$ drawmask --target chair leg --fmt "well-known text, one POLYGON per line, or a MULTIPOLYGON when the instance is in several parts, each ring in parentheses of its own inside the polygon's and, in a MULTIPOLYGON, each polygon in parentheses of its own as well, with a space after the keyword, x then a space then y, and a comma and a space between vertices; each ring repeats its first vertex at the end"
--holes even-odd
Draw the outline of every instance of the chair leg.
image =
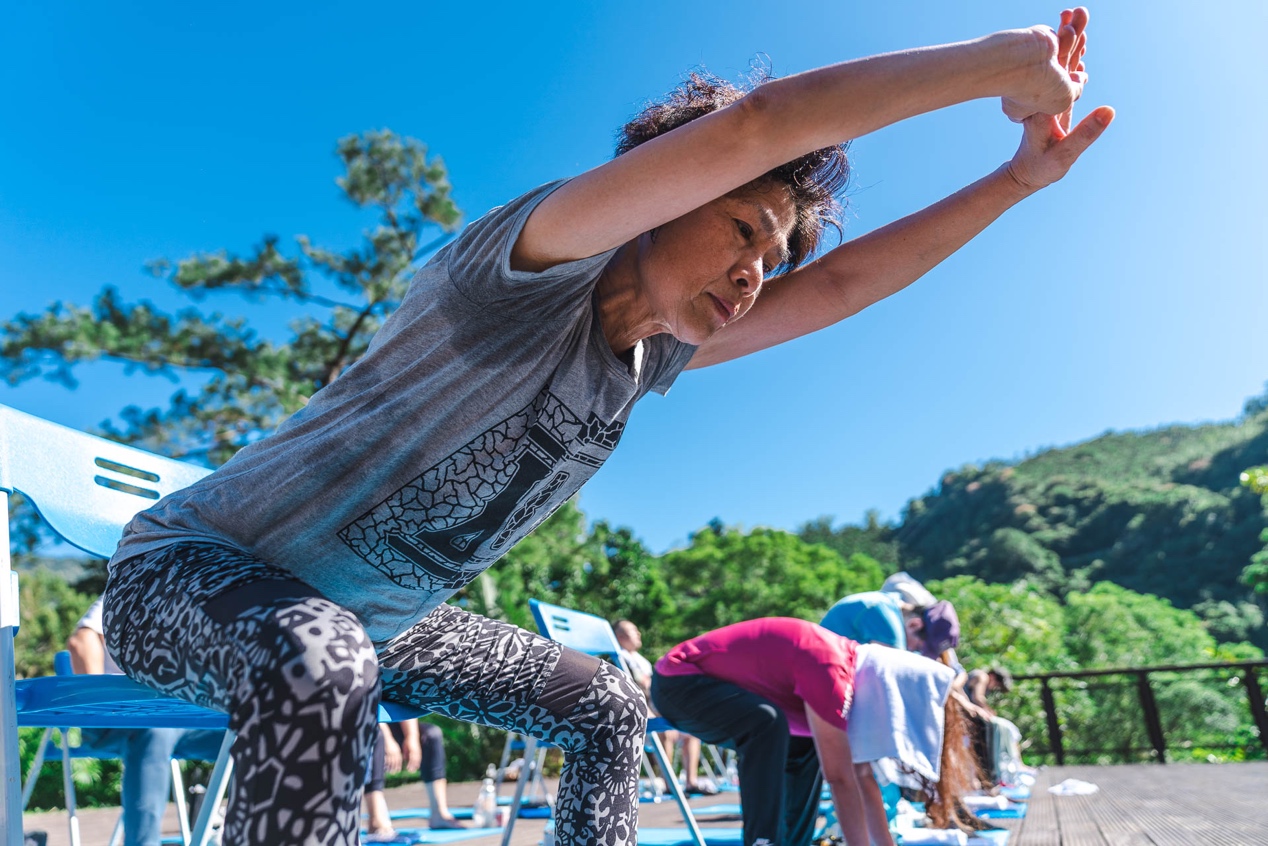
POLYGON ((173 757, 170 761, 172 776, 172 788, 173 800, 176 806, 183 846, 189 846, 191 837, 185 789, 179 761, 173 757))
POLYGON ((516 789, 510 806, 507 823, 504 829, 500 846, 509 846, 527 783, 530 779, 536 777, 537 763, 536 747, 537 743, 536 738, 527 735, 523 753, 525 764, 516 783, 516 789))
POLYGON ((212 822, 226 793, 233 768, 233 763, 230 753, 235 737, 231 731, 226 731, 217 760, 212 772, 202 804, 189 841, 189 846, 209 846, 213 838, 212 822))
POLYGON ((124 831, 123 824, 123 817, 121 813, 113 829, 109 842, 109 846, 120 846, 123 842, 124 831))
POLYGON ((64 730, 61 735, 62 759, 65 804, 68 816, 68 830, 70 846, 81 846, 79 827, 76 809, 76 798, 72 770, 71 754, 67 734, 64 730))
POLYGON ((512 732, 507 732, 504 741, 503 749, 499 761, 495 778, 495 790, 500 794, 501 787, 505 777, 506 770, 510 763, 513 739, 516 735, 512 732))
MULTIPOLYGON (((704 838, 695 820, 694 815, 676 778, 668 778, 667 787, 673 794, 695 846, 706 846, 704 838)), ((646 744, 650 747, 658 762, 664 769, 670 766, 669 759, 658 736, 654 734, 648 734, 646 744)))
POLYGON ((21 807, 24 812, 28 805, 40 772, 44 763, 48 746, 53 729, 50 727, 45 729, 22 789, 21 807))

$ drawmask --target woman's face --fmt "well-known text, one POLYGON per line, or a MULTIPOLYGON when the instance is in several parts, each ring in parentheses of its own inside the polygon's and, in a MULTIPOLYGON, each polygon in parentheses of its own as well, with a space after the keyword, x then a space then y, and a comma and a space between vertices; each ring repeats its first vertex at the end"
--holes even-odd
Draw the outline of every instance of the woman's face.
POLYGON ((795 222, 796 209, 784 186, 773 185, 756 188, 744 188, 715 200, 640 237, 638 251, 639 274, 644 293, 656 319, 681 341, 699 345, 727 324, 743 316, 751 308, 761 290, 765 275, 785 259, 788 240, 795 222))

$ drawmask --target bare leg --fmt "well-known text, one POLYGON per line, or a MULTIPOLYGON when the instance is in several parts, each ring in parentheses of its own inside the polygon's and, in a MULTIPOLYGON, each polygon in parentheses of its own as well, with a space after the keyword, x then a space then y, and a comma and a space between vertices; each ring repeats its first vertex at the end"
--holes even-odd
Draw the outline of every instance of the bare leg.
POLYGON ((465 826, 455 819, 447 804, 447 779, 442 778, 424 783, 428 794, 430 813, 430 829, 460 828, 465 826))
POLYGON ((716 794, 718 790, 707 782, 703 785, 700 784, 698 775, 701 753, 701 741, 695 736, 683 733, 681 738, 684 766, 686 776, 684 791, 711 795, 716 794))
POLYGON ((380 790, 367 790, 364 796, 364 806, 368 816, 367 829, 368 834, 374 836, 391 836, 395 834, 384 792, 380 790))

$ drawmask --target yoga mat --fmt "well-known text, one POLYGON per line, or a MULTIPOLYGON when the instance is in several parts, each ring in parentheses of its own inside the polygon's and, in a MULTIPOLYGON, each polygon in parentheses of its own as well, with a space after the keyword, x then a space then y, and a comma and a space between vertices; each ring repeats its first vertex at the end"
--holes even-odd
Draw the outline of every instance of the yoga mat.
MULTIPOLYGON (((525 819, 548 818, 550 814, 550 805, 522 804, 517 818, 525 819)), ((389 812, 390 820, 409 819, 430 819, 430 809, 424 808, 405 808, 389 812)), ((450 807, 451 813, 456 819, 469 820, 473 818, 473 809, 469 807, 450 807)), ((510 800, 498 802, 500 806, 509 806, 510 800)))
POLYGON ((976 816, 985 819, 1020 819, 1025 817, 1027 806, 1026 804, 1014 804, 1005 809, 989 808, 976 811, 976 816))
MULTIPOLYGON (((390 820, 411 819, 430 819, 430 808, 405 808, 389 812, 390 820)), ((451 807, 450 811, 456 819, 469 820, 473 817, 473 809, 469 807, 451 807)))
MULTIPOLYGON (((644 828, 640 827, 637 832, 637 843, 641 846, 695 846, 686 827, 662 828, 644 828)), ((701 831, 708 846, 740 846, 743 842, 741 827, 716 828, 712 827, 702 827, 701 831)))
POLYGON ((692 806, 693 813, 698 816, 719 815, 740 815, 742 812, 740 804, 722 803, 698 807, 692 806))
POLYGON ((1006 797, 1013 800, 1030 798, 1031 790, 1029 786, 1018 786, 1016 787, 1002 787, 1000 793, 1006 797))
POLYGON ((978 832, 973 836, 968 839, 969 846, 1006 846, 1011 831, 1004 829, 997 829, 995 830, 978 832))
MULTIPOLYGON (((503 830, 499 828, 488 828, 454 829, 435 831, 425 828, 415 828, 411 829, 397 829, 398 839, 379 842, 401 844, 446 844, 474 838, 498 834, 503 830)), ((370 844, 375 841, 362 841, 370 844)))

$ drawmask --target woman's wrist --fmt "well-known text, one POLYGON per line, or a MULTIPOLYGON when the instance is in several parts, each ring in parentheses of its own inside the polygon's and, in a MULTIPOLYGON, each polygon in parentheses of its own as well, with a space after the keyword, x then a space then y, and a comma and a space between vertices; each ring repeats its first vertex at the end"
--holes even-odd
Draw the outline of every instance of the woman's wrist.
POLYGON ((1007 99, 1024 97, 1031 93, 1036 86, 1036 79, 1051 62, 1057 51, 1056 35, 1044 26, 996 32, 979 40, 990 58, 988 66, 996 71, 990 81, 991 90, 982 96, 996 96, 1007 99))

